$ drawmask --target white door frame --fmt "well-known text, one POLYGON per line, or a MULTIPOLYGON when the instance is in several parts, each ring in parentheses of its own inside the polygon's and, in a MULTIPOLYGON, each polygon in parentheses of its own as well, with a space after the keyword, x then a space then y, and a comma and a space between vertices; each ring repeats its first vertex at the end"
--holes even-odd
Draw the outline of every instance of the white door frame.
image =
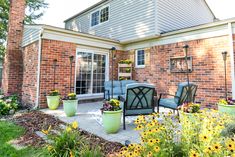
MULTIPOLYGON (((109 79, 109 52, 107 51, 108 52, 104 52, 97 50, 98 51, 94 50, 93 50, 77 48, 76 50, 75 67, 75 72, 74 89, 74 93, 76 93, 76 84, 77 66, 78 52, 80 52, 91 53, 92 55, 92 64, 94 59, 94 54, 97 54, 106 55, 106 59, 105 76, 105 81, 108 81, 109 79)), ((90 99, 101 98, 103 97, 103 93, 97 93, 95 94, 87 94, 77 95, 77 97, 79 100, 90 99)), ((93 75, 91 75, 92 85, 93 88, 93 75)), ((93 69, 93 64, 92 67, 93 69)))

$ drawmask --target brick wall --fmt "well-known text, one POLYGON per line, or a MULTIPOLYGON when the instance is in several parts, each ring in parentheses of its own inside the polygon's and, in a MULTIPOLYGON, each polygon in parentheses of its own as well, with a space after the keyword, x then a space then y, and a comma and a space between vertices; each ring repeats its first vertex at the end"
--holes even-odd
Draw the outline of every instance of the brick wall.
MULTIPOLYGON (((46 102, 46 94, 53 90, 54 84, 54 75, 53 60, 57 59, 56 74, 55 85, 55 89, 59 90, 62 96, 64 96, 71 91, 69 86, 70 80, 70 63, 69 56, 76 56, 76 44, 65 42, 50 40, 42 40, 42 48, 41 65, 40 86, 40 108, 44 108, 47 107, 46 102)), ((74 85, 75 67, 75 58, 74 58, 72 70, 72 83, 71 85, 73 90, 74 85)))
MULTIPOLYGON (((199 87, 196 100, 197 102, 201 102, 204 106, 208 106, 214 105, 219 99, 224 97, 224 72, 223 59, 221 53, 223 51, 229 51, 229 42, 227 36, 192 41, 186 42, 189 46, 189 56, 193 56, 193 72, 189 74, 190 76, 190 81, 195 82, 199 87)), ((152 47, 149 50, 150 56, 150 60, 146 67, 142 69, 134 69, 134 79, 140 81, 140 82, 147 81, 156 85, 157 93, 166 93, 175 94, 176 89, 179 82, 183 82, 187 81, 186 74, 182 73, 171 73, 169 69, 169 65, 170 57, 184 56, 184 52, 182 48, 186 43, 176 43, 152 47)), ((231 82, 230 59, 228 56, 227 63, 228 69, 227 73, 228 83, 228 90, 231 96, 231 82)), ((132 61, 134 57, 130 56, 133 52, 131 51, 128 53, 132 61)), ((126 53, 122 55, 128 55, 126 53)))
POLYGON ((25 47, 22 52, 23 64, 23 73, 22 92, 22 103, 26 105, 35 105, 37 96, 37 87, 38 63, 38 53, 39 43, 37 42, 35 42, 25 47))
POLYGON ((21 44, 23 32, 23 22, 25 14, 25 0, 10 0, 10 5, 8 29, 8 30, 7 51, 4 59, 3 70, 3 79, 2 86, 5 94, 17 93, 21 93, 22 77, 23 70, 22 65, 23 67, 22 58, 22 53, 20 44, 21 44))

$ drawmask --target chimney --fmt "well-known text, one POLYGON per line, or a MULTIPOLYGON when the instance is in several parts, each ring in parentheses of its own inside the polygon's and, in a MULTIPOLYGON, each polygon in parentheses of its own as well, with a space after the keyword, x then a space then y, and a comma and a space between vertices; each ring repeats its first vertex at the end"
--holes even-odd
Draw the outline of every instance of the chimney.
POLYGON ((21 45, 23 34, 23 23, 25 15, 26 0, 10 0, 9 20, 8 25, 8 30, 7 47, 3 65, 3 75, 2 86, 4 94, 9 94, 18 93, 21 95, 22 82, 23 76, 23 69, 22 52, 21 45))

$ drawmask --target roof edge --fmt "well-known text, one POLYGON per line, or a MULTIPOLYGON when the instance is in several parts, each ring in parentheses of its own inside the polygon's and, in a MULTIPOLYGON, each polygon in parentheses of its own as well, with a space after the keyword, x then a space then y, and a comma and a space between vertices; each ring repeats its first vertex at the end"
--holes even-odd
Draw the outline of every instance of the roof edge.
POLYGON ((70 20, 85 13, 94 8, 110 0, 101 0, 100 2, 96 3, 95 4, 80 12, 76 14, 65 20, 64 19, 64 23, 65 23, 70 20))

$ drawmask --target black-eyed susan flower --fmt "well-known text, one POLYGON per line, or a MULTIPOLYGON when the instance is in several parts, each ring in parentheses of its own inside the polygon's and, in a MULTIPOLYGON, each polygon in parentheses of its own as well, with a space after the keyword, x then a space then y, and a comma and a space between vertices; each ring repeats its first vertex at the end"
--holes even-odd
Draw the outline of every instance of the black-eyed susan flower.
POLYGON ((150 150, 147 155, 147 157, 152 157, 153 155, 153 154, 150 150))
POLYGON ((212 148, 213 148, 214 152, 219 152, 220 151, 222 146, 218 143, 215 143, 212 148))
POLYGON ((134 129, 137 130, 142 130, 144 128, 143 125, 139 125, 134 129))
POLYGON ((160 151, 160 147, 159 146, 155 146, 154 149, 154 150, 156 153, 160 151))
POLYGON ((189 154, 189 157, 199 157, 200 156, 198 152, 194 150, 191 150, 189 154))

